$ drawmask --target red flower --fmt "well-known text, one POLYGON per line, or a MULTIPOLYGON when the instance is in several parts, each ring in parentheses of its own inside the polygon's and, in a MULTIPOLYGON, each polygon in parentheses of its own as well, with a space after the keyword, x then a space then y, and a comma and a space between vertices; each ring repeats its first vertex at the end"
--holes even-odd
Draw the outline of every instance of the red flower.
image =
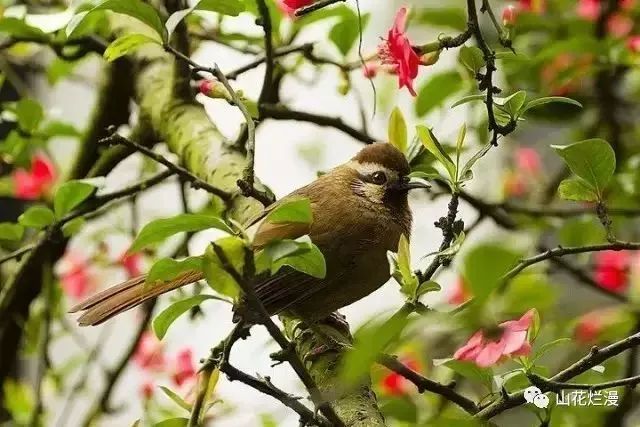
POLYGON ((609 18, 607 22, 607 27, 609 34, 619 38, 627 36, 633 28, 634 22, 632 18, 626 15, 620 13, 616 13, 609 18))
POLYGON ((515 24, 517 16, 517 8, 513 5, 508 5, 508 6, 504 8, 502 14, 502 18, 503 26, 508 27, 512 26, 515 24))
POLYGON ((378 47, 378 56, 383 64, 387 64, 392 66, 397 74, 399 79, 399 88, 406 87, 413 96, 417 95, 413 87, 413 81, 417 76, 420 63, 420 58, 414 50, 405 32, 408 9, 402 6, 397 13, 395 18, 393 27, 388 32, 387 39, 378 47))
POLYGON ((295 11, 300 8, 307 6, 315 2, 313 0, 277 0, 277 4, 280 10, 284 13, 291 17, 295 17, 295 11))
POLYGON ((590 21, 595 21, 598 17, 600 13, 600 0, 579 0, 578 3, 576 12, 578 16, 590 21))
POLYGON ((120 258, 119 262, 126 271, 129 278, 140 276, 142 273, 142 263, 143 261, 141 253, 133 253, 125 252, 120 258))
POLYGON ((532 349, 527 339, 528 330, 532 323, 535 313, 534 309, 527 311, 520 319, 503 322, 498 326, 500 335, 493 339, 488 339, 482 330, 478 331, 469 339, 467 343, 455 352, 454 358, 460 360, 473 362, 480 367, 488 367, 494 365, 506 357, 521 356, 528 355, 532 349))
POLYGON ((68 251, 60 261, 56 267, 57 273, 63 290, 66 295, 76 300, 82 299, 94 290, 96 286, 94 274, 92 272, 87 258, 76 252, 68 251))
POLYGON ((133 357, 134 362, 142 369, 152 371, 162 371, 165 366, 165 358, 163 349, 163 345, 150 331, 144 332, 139 341, 133 357))
POLYGON ((629 51, 633 53, 640 53, 640 35, 634 35, 627 38, 626 45, 629 51))
POLYGON ((196 373, 195 364, 194 366, 192 350, 190 349, 185 349, 180 351, 176 357, 175 366, 172 378, 175 384, 179 386, 190 380, 195 379, 196 373))
POLYGON ((15 196, 21 199, 26 199, 30 200, 37 199, 43 195, 52 185, 55 180, 56 174, 55 169, 51 161, 45 156, 41 154, 36 154, 32 159, 30 170, 18 169, 13 173, 13 177, 15 192, 15 196))
MULTIPOLYGON (((397 396, 407 394, 411 389, 412 385, 405 377, 395 372, 390 371, 380 380, 380 386, 383 392, 388 395, 397 396)), ((401 360, 402 363, 414 371, 419 371, 420 365, 416 359, 408 357, 401 360)))
POLYGON ((468 300, 472 296, 468 289, 462 277, 458 277, 458 279, 454 283, 452 290, 447 297, 447 302, 452 305, 458 305, 462 304, 468 300))
POLYGON ((540 157, 538 153, 535 149, 527 147, 518 147, 514 153, 515 163, 518 170, 531 175, 536 175, 540 173, 541 169, 541 161, 540 157))
POLYGON ((616 293, 625 291, 628 284, 628 272, 630 260, 630 254, 626 251, 609 251, 596 252, 595 257, 595 281, 603 288, 616 293))

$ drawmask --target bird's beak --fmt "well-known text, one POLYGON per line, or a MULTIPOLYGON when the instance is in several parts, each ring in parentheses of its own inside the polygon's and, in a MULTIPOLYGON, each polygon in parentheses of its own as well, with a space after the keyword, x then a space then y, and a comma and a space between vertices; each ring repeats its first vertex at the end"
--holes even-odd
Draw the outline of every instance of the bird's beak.
POLYGON ((431 187, 430 185, 420 180, 412 180, 406 179, 399 183, 394 186, 394 190, 402 192, 407 192, 413 189, 430 189, 431 187))

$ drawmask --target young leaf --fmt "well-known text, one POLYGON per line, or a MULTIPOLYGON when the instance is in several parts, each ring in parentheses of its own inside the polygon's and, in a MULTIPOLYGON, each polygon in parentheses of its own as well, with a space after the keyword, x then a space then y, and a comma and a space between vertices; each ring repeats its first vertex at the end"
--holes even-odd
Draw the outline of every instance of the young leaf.
POLYGON ((212 228, 220 230, 233 235, 233 230, 220 218, 212 216, 200 214, 181 214, 174 217, 155 220, 144 226, 131 246, 130 251, 135 252, 154 244, 159 243, 171 236, 183 232, 194 232, 212 228))
POLYGON ((94 12, 102 10, 108 10, 117 13, 127 15, 142 22, 154 30, 160 37, 162 41, 168 40, 167 33, 162 21, 155 8, 146 3, 141 0, 104 0, 89 11, 82 12, 76 15, 68 24, 66 30, 67 37, 71 38, 76 30, 88 16, 94 12))
POLYGON ((189 412, 191 411, 191 406, 178 395, 170 389, 164 386, 160 386, 160 388, 165 394, 168 397, 175 403, 182 408, 189 412))
POLYGON ((18 222, 25 227, 29 227, 37 229, 41 229, 46 227, 52 224, 55 220, 55 216, 53 212, 48 208, 44 206, 32 206, 26 211, 18 218, 18 222))
POLYGON ((79 181, 69 181, 60 186, 56 192, 54 198, 54 210, 56 217, 60 218, 69 212, 95 193, 96 187, 88 183, 79 181))
POLYGON ((464 142, 466 135, 466 123, 463 123, 463 124, 460 129, 458 134, 456 146, 456 170, 459 170, 460 156, 462 152, 464 142))
POLYGON ((21 240, 24 234, 24 228, 22 225, 8 222, 0 222, 0 240, 9 240, 14 241, 21 240))
POLYGON ((235 16, 239 15, 241 12, 245 11, 245 5, 242 1, 238 0, 200 0, 195 8, 196 10, 209 11, 216 12, 224 15, 235 16))
POLYGON ((509 96, 504 98, 496 98, 494 102, 498 105, 508 114, 510 118, 515 119, 520 115, 520 111, 524 104, 526 100, 527 95, 525 91, 521 90, 521 91, 516 92, 509 96))
POLYGON ((558 193, 560 197, 567 200, 582 201, 594 201, 598 200, 598 195, 591 186, 580 178, 567 178, 561 182, 558 188, 558 193))
POLYGON ((397 107, 395 107, 390 116, 388 127, 388 138, 390 143, 403 153, 407 152, 408 143, 407 138, 407 128, 405 120, 401 110, 397 107))
POLYGON ((15 104, 15 111, 19 128, 28 133, 34 132, 38 127, 44 116, 44 112, 42 107, 39 102, 29 98, 23 98, 15 104))
POLYGON ((62 227, 62 232, 64 237, 70 237, 78 233, 83 227, 86 223, 85 218, 81 217, 77 217, 72 220, 65 223, 62 227))
POLYGON ((282 223, 311 223, 313 219, 310 200, 308 198, 300 197, 292 197, 278 204, 267 216, 265 220, 269 222, 277 224, 282 223))
POLYGON ((152 427, 185 427, 187 426, 189 422, 188 418, 177 417, 175 418, 169 418, 154 424, 153 425, 152 427))
POLYGON ((456 172, 455 165, 452 160, 437 140, 430 129, 424 126, 417 126, 416 129, 418 135, 423 144, 428 151, 435 156, 438 161, 444 166, 449 174, 451 181, 455 180, 456 172))
MULTIPOLYGON (((202 268, 209 286, 220 294, 228 296, 235 300, 237 299, 240 293, 239 285, 230 272, 226 270, 222 262, 216 253, 212 244, 206 249, 203 261, 202 268)), ((238 275, 243 276, 245 257, 245 244, 242 239, 234 236, 223 238, 214 242, 225 255, 230 265, 238 275)))
POLYGON ((595 192, 599 198, 602 198, 604 189, 613 175, 616 165, 616 161, 614 152, 611 146, 605 141, 601 139, 590 139, 564 146, 551 145, 567 164, 573 173, 587 183, 595 192))
POLYGON ((161 312, 153 321, 153 329, 155 334, 159 340, 162 340, 169 328, 180 316, 196 306, 207 300, 216 299, 216 297, 209 295, 196 295, 174 303, 161 312))
POLYGON ((447 71, 442 73, 434 75, 421 86, 418 91, 418 95, 415 104, 415 112, 418 117, 424 116, 435 108, 440 106, 451 96, 463 89, 465 83, 457 71, 447 71))
POLYGON ((37 41, 46 41, 48 38, 47 34, 38 28, 29 25, 23 20, 12 17, 2 17, 0 20, 0 33, 6 34, 15 38, 22 38, 37 41))
POLYGON ((413 297, 418 285, 418 280, 411 268, 411 262, 410 247, 408 239, 403 234, 400 238, 398 246, 397 257, 397 263, 402 279, 402 292, 406 295, 413 297))
POLYGON ((160 259, 152 266, 146 278, 145 284, 152 286, 159 282, 168 282, 189 271, 201 271, 202 265, 202 256, 198 257, 189 257, 182 260, 176 260, 169 258, 160 259))
POLYGON ((419 285, 416 291, 416 297, 419 298, 424 295, 430 292, 436 292, 441 290, 441 286, 436 282, 432 280, 429 281, 425 282, 424 282, 419 285))
POLYGON ((317 246, 310 241, 304 243, 306 249, 280 258, 273 261, 271 265, 271 274, 273 275, 285 265, 313 277, 323 279, 326 275, 326 263, 323 255, 317 246))
POLYGON ((577 107, 581 108, 583 107, 581 103, 577 101, 570 98, 563 97, 557 96, 552 96, 550 97, 544 97, 533 100, 527 103, 520 111, 520 115, 524 115, 525 112, 533 108, 534 108, 551 103, 563 103, 577 106, 577 107))
POLYGON ((128 54, 142 45, 150 43, 160 44, 159 41, 146 35, 137 33, 127 34, 120 37, 113 41, 106 49, 103 55, 105 59, 109 62, 128 54))
POLYGON ((471 47, 467 46, 462 46, 460 50, 459 59, 461 63, 475 75, 479 72, 481 68, 485 66, 485 63, 482 51, 478 47, 474 46, 471 47))
POLYGON ((475 101, 485 100, 486 96, 483 94, 475 94, 477 95, 472 95, 466 96, 464 97, 452 104, 450 108, 454 108, 454 107, 475 101))

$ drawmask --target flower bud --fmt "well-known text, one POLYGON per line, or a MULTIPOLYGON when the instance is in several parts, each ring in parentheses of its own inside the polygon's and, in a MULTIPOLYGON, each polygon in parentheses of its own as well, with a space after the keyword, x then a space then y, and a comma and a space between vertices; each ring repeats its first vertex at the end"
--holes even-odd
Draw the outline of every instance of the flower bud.
POLYGON ((233 100, 230 94, 227 90, 222 83, 216 80, 206 80, 206 79, 199 82, 198 88, 200 93, 210 98, 217 99, 224 99, 228 101, 233 100))
POLYGON ((420 59, 420 64, 426 66, 432 65, 436 63, 439 59, 441 50, 435 50, 437 51, 427 53, 421 56, 420 59))
POLYGON ((370 62, 365 63, 362 68, 363 73, 364 77, 368 79, 372 79, 376 77, 379 68, 379 64, 378 63, 374 61, 370 61, 370 62))
POLYGON ((513 5, 509 5, 503 10, 502 15, 502 20, 503 26, 507 27, 508 28, 513 27, 513 25, 515 25, 517 14, 517 10, 515 6, 513 5))

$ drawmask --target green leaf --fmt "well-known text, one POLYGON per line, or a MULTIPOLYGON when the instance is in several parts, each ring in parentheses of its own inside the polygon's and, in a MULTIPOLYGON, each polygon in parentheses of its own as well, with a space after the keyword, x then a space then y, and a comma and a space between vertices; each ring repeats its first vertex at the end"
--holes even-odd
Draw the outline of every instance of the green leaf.
POLYGON ((573 173, 590 185, 600 199, 602 198, 603 192, 612 177, 616 167, 616 161, 614 152, 611 146, 605 141, 601 139, 589 139, 565 146, 551 145, 567 164, 573 173))
POLYGON ((544 97, 533 100, 527 103, 524 107, 520 112, 520 116, 530 109, 534 108, 551 103, 563 103, 577 106, 577 107, 581 108, 583 107, 581 103, 577 101, 570 98, 563 97, 557 96, 553 96, 549 97, 544 97))
POLYGON ((19 224, 8 222, 2 222, 0 225, 0 240, 9 240, 13 241, 21 240, 24 234, 24 227, 19 224))
POLYGON ((161 421, 157 423, 153 424, 153 427, 185 427, 187 426, 189 421, 188 418, 176 417, 177 418, 172 418, 161 421))
POLYGON ((183 232, 196 232, 212 228, 220 230, 233 235, 233 230, 220 218, 212 216, 200 214, 181 214, 174 217, 155 220, 143 227, 130 248, 130 252, 137 252, 144 248, 161 242, 173 235, 183 232))
POLYGON ((518 262, 519 254, 496 244, 483 244, 472 248, 464 259, 464 274, 465 282, 469 285, 469 289, 476 299, 482 300, 490 295, 493 290, 499 285, 503 275, 518 262))
POLYGON ((24 131, 28 133, 34 132, 38 127, 44 116, 44 112, 42 106, 35 100, 28 98, 23 98, 15 104, 15 111, 19 127, 24 131))
POLYGON ((170 326, 182 315, 194 307, 199 305, 206 300, 216 299, 216 297, 209 295, 196 295, 182 300, 181 300, 172 304, 155 317, 153 321, 153 329, 155 334, 159 340, 163 339, 170 326))
POLYGON ((59 137, 78 137, 82 135, 80 131, 71 124, 69 123, 58 121, 48 121, 38 132, 44 135, 48 138, 59 137))
POLYGON ((418 17, 416 18, 418 22, 429 24, 429 27, 447 27, 461 31, 466 30, 467 20, 465 12, 462 8, 448 7, 444 8, 428 8, 420 9, 418 17))
POLYGON ((12 421, 19 425, 27 425, 30 421, 32 412, 35 405, 35 398, 31 388, 27 383, 19 382, 13 379, 9 378, 2 383, 4 398, 3 406, 8 411, 11 416, 12 421))
POLYGON ((407 128, 405 120, 401 110, 397 107, 394 107, 390 116, 388 127, 388 138, 390 143, 403 153, 407 152, 408 143, 407 136, 407 128))
POLYGON ((53 212, 48 208, 44 206, 33 206, 23 213, 18 219, 19 223, 26 227, 29 227, 37 229, 41 229, 46 227, 52 224, 55 220, 55 216, 53 212))
POLYGON ((93 194, 97 190, 94 186, 86 182, 74 181, 69 181, 60 186, 56 192, 54 198, 54 209, 56 217, 60 218, 79 205, 93 194))
MULTIPOLYGON (((353 47, 355 43, 359 38, 360 30, 360 21, 357 14, 348 8, 349 12, 344 13, 341 20, 332 27, 329 33, 329 38, 338 49, 343 56, 347 55, 353 47)), ((370 13, 362 14, 362 31, 364 31, 370 17, 370 13)))
POLYGON ((398 269, 402 278, 401 286, 402 284, 402 292, 406 295, 413 297, 418 285, 418 280, 411 268, 411 258, 409 241, 404 234, 400 236, 397 253, 397 261, 398 269))
POLYGON ((176 260, 169 258, 160 259, 153 264, 145 280, 146 285, 153 286, 156 284, 171 281, 183 274, 190 271, 201 271, 203 260, 201 256, 196 257, 188 257, 182 260, 176 260))
POLYGON ((111 62, 127 54, 145 44, 151 43, 160 44, 159 41, 146 35, 137 33, 127 34, 120 37, 113 41, 106 49, 103 55, 108 62, 111 62))
POLYGON ((420 284, 417 289, 416 294, 418 298, 430 292, 437 292, 441 290, 441 286, 436 282, 432 280, 430 280, 420 284))
POLYGON ((558 189, 558 193, 560 197, 567 200, 582 201, 594 201, 598 200, 598 196, 588 183, 579 178, 567 178, 560 183, 558 189))
POLYGON ((74 32, 87 16, 97 11, 104 10, 108 10, 117 13, 126 15, 136 19, 147 25, 151 28, 159 35, 161 40, 167 41, 167 33, 162 21, 156 10, 151 6, 140 0, 104 0, 89 11, 82 12, 76 15, 68 24, 66 30, 67 37, 70 38, 74 35, 74 32))
POLYGON ((466 135, 467 130, 466 123, 465 124, 464 122, 459 131, 456 144, 456 170, 459 170, 460 158, 461 155, 463 150, 463 146, 466 135))
POLYGON ((477 94, 473 95, 465 96, 451 105, 451 108, 471 102, 483 100, 487 99, 485 98, 487 97, 483 94, 477 94))
POLYGON ((191 411, 191 405, 190 405, 185 401, 177 394, 170 389, 164 386, 160 386, 160 388, 165 394, 168 397, 175 403, 182 408, 189 412, 191 411))
MULTIPOLYGON (((228 296, 236 300, 240 293, 239 285, 230 273, 224 267, 222 262, 218 257, 214 249, 212 244, 206 249, 203 261, 202 268, 209 286, 220 294, 228 296)), ((218 239, 215 243, 225 255, 232 268, 239 276, 243 276, 246 246, 242 239, 234 236, 230 236, 222 239, 218 239)))
POLYGON ((448 358, 446 359, 439 359, 433 360, 434 366, 445 366, 460 375, 475 382, 481 382, 491 391, 493 380, 491 370, 487 368, 481 368, 470 362, 457 360, 452 358, 448 358))
POLYGON ((245 7, 244 3, 238 0, 201 0, 197 5, 195 9, 197 10, 208 11, 216 12, 224 15, 235 16, 239 15, 241 12, 245 11, 245 7))
POLYGON ((470 47, 468 46, 462 46, 460 50, 459 57, 460 62, 475 75, 482 69, 485 65, 484 57, 481 49, 475 46, 470 47))
POLYGON ((46 41, 48 38, 47 34, 38 28, 29 25, 23 20, 12 17, 4 17, 0 19, 0 32, 11 36, 15 38, 20 38, 38 41, 46 41))
POLYGON ((415 106, 416 115, 420 118, 424 116, 435 108, 440 106, 444 103, 446 99, 463 89, 464 83, 458 72, 454 71, 449 71, 433 75, 426 83, 419 88, 415 106))
POLYGON ((521 109, 525 102, 527 96, 526 91, 521 90, 521 91, 516 92, 509 96, 504 98, 495 98, 494 103, 499 106, 508 114, 510 118, 514 119, 518 117, 521 109))
POLYGON ((450 157, 446 152, 430 129, 424 126, 418 125, 416 129, 417 134, 425 148, 438 159, 437 160, 444 166, 448 173, 451 180, 454 181, 456 176, 456 170, 455 165, 450 157))
POLYGON ((62 59, 56 56, 49 64, 46 70, 47 80, 50 85, 56 85, 60 81, 68 77, 76 68, 80 64, 81 60, 69 61, 62 59))
POLYGON ((302 243, 305 250, 300 250, 288 255, 272 260, 271 267, 271 274, 273 275, 283 267, 288 266, 296 270, 316 278, 323 279, 326 275, 326 264, 325 259, 319 248, 310 241, 306 242, 297 242, 302 243))
POLYGON ((280 203, 268 214, 265 220, 274 224, 285 223, 311 223, 313 220, 313 216, 311 208, 311 203, 309 199, 304 197, 291 197, 280 203))
POLYGON ((86 221, 83 217, 79 217, 65 223, 62 227, 63 237, 70 237, 76 234, 83 228, 86 223, 86 221))
POLYGON ((368 374, 371 367, 381 353, 395 342, 409 322, 407 316, 401 315, 396 316, 392 316, 384 321, 374 320, 367 323, 357 330, 355 334, 355 346, 344 355, 343 362, 340 375, 347 384, 354 384, 362 380, 363 377, 368 374))

